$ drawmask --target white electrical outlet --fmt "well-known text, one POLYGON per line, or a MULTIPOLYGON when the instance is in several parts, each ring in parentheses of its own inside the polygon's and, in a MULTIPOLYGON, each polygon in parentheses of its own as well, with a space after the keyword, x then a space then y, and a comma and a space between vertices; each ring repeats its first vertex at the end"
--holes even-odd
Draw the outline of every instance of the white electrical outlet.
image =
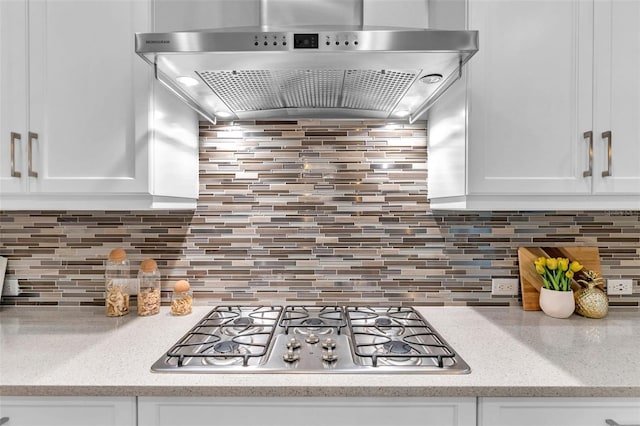
POLYGON ((607 294, 612 295, 632 295, 633 279, 608 279, 607 282, 607 294))
POLYGON ((498 278, 496 279, 492 279, 492 288, 491 295, 518 295, 519 281, 518 279, 508 278, 498 278))
POLYGON ((6 278, 5 280, 3 289, 2 294, 6 296, 18 296, 20 293, 19 283, 17 278, 6 278))

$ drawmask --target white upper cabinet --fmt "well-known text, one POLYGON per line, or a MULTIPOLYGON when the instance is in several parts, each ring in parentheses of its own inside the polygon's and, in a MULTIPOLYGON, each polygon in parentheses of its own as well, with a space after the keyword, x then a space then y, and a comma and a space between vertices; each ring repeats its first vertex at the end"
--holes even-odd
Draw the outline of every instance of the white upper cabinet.
MULTIPOLYGON (((119 1, 100 0, 86 1, 16 0, 0 3, 0 14, 2 21, 2 49, 0 53, 1 108, 0 209, 88 209, 125 209, 129 210, 167 207, 194 208, 197 197, 197 121, 194 117, 178 129, 170 123, 159 130, 154 120, 158 117, 152 85, 152 70, 134 52, 134 35, 136 31, 152 31, 152 1, 119 1), (11 172, 12 158, 20 176, 11 172)), ((170 115, 170 107, 165 107, 165 114, 170 115)))
POLYGON ((588 42, 592 39, 590 21, 592 10, 585 1, 542 2, 533 0, 512 2, 474 1, 469 2, 470 28, 480 30, 481 49, 470 62, 468 93, 470 103, 468 144, 469 168, 468 190, 472 194, 500 193, 504 194, 569 193, 590 193, 590 181, 582 178, 582 169, 587 167, 587 143, 582 140, 582 133, 591 128, 591 50, 588 42))
POLYGON ((616 0, 614 1, 595 1, 594 13, 597 18, 594 22, 595 57, 594 114, 593 124, 594 140, 594 191, 599 194, 640 194, 640 7, 638 0, 616 0), (612 145, 609 151, 609 139, 612 145))
MULTIPOLYGON (((636 76, 640 74, 640 27, 634 24, 639 18, 640 3, 627 0, 593 1, 574 0, 558 2, 541 2, 532 0, 504 1, 468 0, 467 5, 468 28, 480 32, 480 50, 470 61, 464 78, 438 102, 429 115, 429 193, 432 208, 458 208, 474 210, 640 209, 640 149, 637 142, 640 138, 640 87, 636 76), (602 172, 607 166, 607 130, 612 136, 612 175, 603 177, 602 172)), ((464 27, 464 18, 441 24, 446 10, 462 9, 459 2, 448 3, 435 0, 430 11, 432 27, 464 27)))
POLYGON ((121 1, 30 1, 29 6, 29 132, 37 134, 32 143, 37 176, 29 180, 30 192, 143 192, 147 185, 146 142, 135 138, 135 70, 137 64, 132 45, 133 34, 136 30, 145 28, 145 10, 135 10, 141 3, 121 1))
POLYGON ((26 2, 10 1, 0 1, 0 194, 21 192, 26 190, 27 178, 27 151, 26 146, 28 135, 24 133, 27 126, 27 60, 25 56, 27 39, 27 15, 26 2))

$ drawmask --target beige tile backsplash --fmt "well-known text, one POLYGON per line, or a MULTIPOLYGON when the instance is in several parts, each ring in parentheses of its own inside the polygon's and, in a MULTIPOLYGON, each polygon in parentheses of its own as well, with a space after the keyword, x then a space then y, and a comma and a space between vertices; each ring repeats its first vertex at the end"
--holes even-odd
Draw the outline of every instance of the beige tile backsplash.
POLYGON ((187 278, 195 291, 195 303, 380 304, 445 305, 519 305, 518 297, 491 297, 491 278, 518 278, 517 247, 524 245, 579 245, 600 247, 603 273, 608 278, 634 278, 634 295, 611 297, 612 305, 637 307, 640 300, 640 212, 501 212, 463 213, 430 211, 426 195, 426 124, 387 126, 381 122, 356 122, 289 121, 283 122, 246 122, 214 126, 201 122, 200 197, 196 212, 88 212, 76 211, 0 212, 0 255, 10 258, 7 273, 20 279, 21 296, 3 298, 2 304, 65 305, 102 305, 104 262, 111 248, 124 247, 135 269, 144 258, 155 257, 163 275, 163 299, 166 304, 174 281, 187 278))

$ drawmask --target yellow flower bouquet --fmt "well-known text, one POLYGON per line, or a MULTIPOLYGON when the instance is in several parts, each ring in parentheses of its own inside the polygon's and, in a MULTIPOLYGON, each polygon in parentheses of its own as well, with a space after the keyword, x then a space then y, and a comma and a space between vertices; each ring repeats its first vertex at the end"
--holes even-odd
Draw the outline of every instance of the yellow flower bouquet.
POLYGON ((570 262, 568 258, 551 258, 539 257, 534 263, 536 271, 542 278, 546 289, 560 291, 570 291, 574 274, 582 269, 584 267, 577 261, 570 262))

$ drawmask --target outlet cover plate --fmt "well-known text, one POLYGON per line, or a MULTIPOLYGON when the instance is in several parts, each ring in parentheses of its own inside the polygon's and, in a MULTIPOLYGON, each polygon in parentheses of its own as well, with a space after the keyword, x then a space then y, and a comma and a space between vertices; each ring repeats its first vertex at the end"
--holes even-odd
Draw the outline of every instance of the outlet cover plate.
POLYGON ((516 278, 497 278, 492 280, 492 295, 504 295, 513 296, 518 295, 519 285, 519 280, 516 278))
POLYGON ((633 292, 633 279, 608 279, 607 282, 607 295, 631 295, 633 292))

